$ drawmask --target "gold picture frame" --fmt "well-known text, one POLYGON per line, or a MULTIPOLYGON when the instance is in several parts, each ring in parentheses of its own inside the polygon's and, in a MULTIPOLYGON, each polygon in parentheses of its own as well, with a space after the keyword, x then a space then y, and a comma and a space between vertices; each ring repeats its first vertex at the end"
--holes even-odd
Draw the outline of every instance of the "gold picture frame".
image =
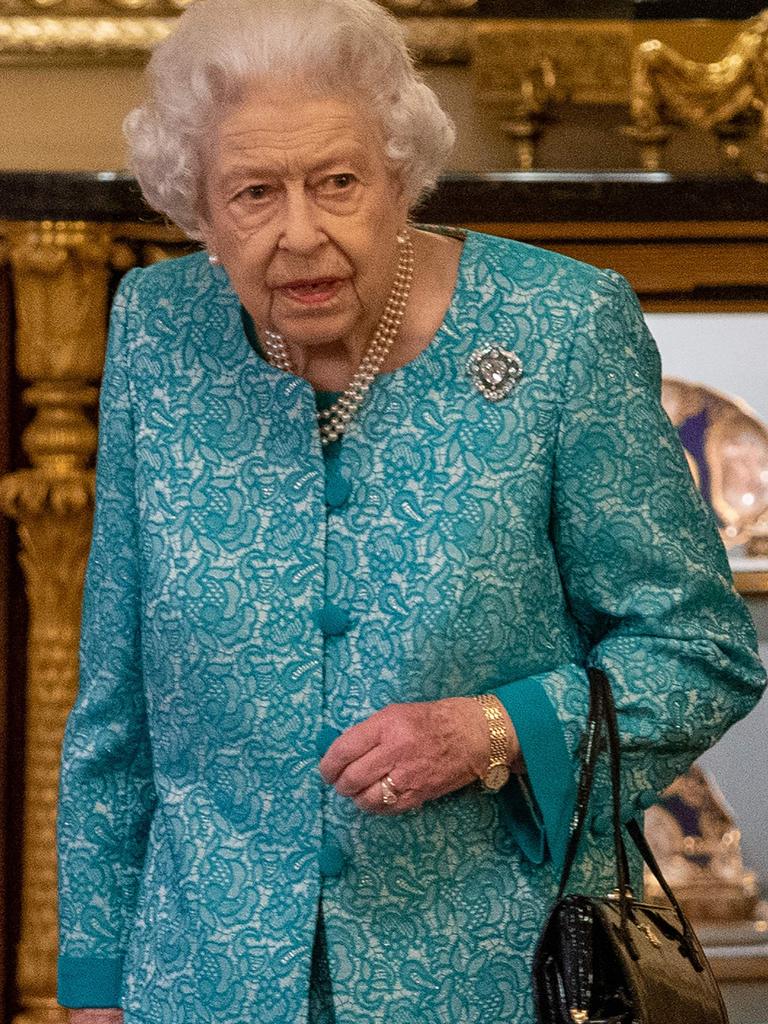
MULTIPOLYGON (((188 6, 190 0, 0 0, 0 65, 20 67, 143 64, 155 46, 169 35, 179 14, 188 6)), ((474 18, 465 16, 476 6, 477 0, 385 0, 384 5, 404 19, 409 45, 416 56, 425 63, 464 63, 470 59, 474 18)))

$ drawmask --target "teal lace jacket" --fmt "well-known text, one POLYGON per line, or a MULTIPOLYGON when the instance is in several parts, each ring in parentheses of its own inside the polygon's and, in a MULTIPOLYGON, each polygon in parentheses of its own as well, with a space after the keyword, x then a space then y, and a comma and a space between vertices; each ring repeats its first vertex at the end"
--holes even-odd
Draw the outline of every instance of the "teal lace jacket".
MULTIPOLYGON (((337 1024, 533 1024, 528 966, 556 886, 574 800, 575 766, 587 706, 586 664, 602 667, 614 683, 624 748, 623 815, 638 816, 667 784, 757 702, 765 682, 752 623, 738 595, 711 515, 692 482, 676 433, 660 406, 660 360, 633 293, 622 277, 528 245, 468 232, 453 301, 435 338, 411 363, 378 377, 332 460, 324 464, 310 383, 265 362, 248 342, 226 273, 197 254, 128 273, 115 297, 101 394, 95 518, 83 602, 79 689, 64 735, 57 824, 60 938, 58 999, 65 1006, 122 1006, 129 1024, 305 1024, 312 939, 321 900, 337 1024), (367 816, 321 781, 318 758, 339 732, 387 703, 493 691, 500 695, 519 732, 528 772, 493 796, 474 784, 398 817, 367 816), (495 343, 515 351, 524 369, 519 384, 498 402, 483 396, 466 370, 471 353, 495 343)), ((599 789, 575 884, 603 891, 612 885, 604 787, 599 789)))

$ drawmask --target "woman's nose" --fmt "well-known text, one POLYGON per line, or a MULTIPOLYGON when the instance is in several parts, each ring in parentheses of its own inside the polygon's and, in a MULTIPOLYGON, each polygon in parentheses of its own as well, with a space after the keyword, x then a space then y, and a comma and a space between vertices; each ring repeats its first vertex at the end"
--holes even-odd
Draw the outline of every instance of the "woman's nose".
POLYGON ((305 254, 312 252, 325 238, 320 223, 320 213, 313 202, 310 194, 304 189, 288 192, 285 199, 279 246, 294 253, 305 254))

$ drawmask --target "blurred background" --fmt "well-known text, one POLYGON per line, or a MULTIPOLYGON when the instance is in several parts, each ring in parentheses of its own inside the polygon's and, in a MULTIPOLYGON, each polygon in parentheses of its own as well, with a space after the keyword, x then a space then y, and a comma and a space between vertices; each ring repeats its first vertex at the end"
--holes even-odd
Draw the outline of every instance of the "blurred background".
MULTIPOLYGON (((738 587, 749 605, 768 659, 768 7, 744 0, 389 0, 385 5, 401 17, 424 74, 458 125, 458 143, 447 174, 415 220, 472 227, 542 245, 626 275, 638 293, 662 355, 665 406, 685 445, 691 471, 716 515, 738 587)), ((60 736, 75 694, 81 587, 91 528, 97 401, 111 294, 125 271, 194 249, 177 229, 145 208, 126 166, 120 121, 142 99, 142 71, 153 46, 168 34, 188 0, 0 0, 0 530, 0 1024, 65 1021, 55 1000, 56 924, 55 814, 60 736)), ((646 831, 695 923, 723 987, 733 1024, 768 1024, 768 699, 764 701, 647 812, 646 831)))

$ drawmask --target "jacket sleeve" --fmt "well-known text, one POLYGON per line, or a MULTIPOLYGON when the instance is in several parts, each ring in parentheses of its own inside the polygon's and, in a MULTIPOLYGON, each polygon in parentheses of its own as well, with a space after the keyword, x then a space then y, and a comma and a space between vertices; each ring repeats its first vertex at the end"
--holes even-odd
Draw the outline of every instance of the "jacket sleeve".
POLYGON ((79 651, 79 683, 75 702, 67 718, 62 746, 56 828, 58 863, 59 946, 57 992, 59 1004, 69 1007, 118 1007, 124 953, 133 920, 137 892, 155 798, 142 680, 140 645, 140 576, 134 479, 135 458, 126 326, 132 274, 122 280, 113 304, 99 404, 99 435, 97 451, 94 524, 85 575, 79 651))
MULTIPOLYGON (((566 663, 533 676, 507 682, 495 689, 517 729, 526 767, 524 776, 512 779, 501 791, 502 807, 525 854, 537 864, 550 855, 557 868, 562 867, 575 800, 579 750, 588 707, 587 664, 605 670, 614 690, 622 748, 622 817, 626 821, 651 805, 665 788, 757 702, 766 683, 754 628, 745 604, 734 589, 727 557, 712 514, 693 483, 679 438, 661 405, 661 359, 636 297, 626 280, 612 270, 599 274, 593 311, 585 311, 569 357, 555 454, 550 532, 569 609, 584 632, 586 663, 566 663)), ((609 831, 610 819, 606 772, 591 804, 593 833, 609 831)))

